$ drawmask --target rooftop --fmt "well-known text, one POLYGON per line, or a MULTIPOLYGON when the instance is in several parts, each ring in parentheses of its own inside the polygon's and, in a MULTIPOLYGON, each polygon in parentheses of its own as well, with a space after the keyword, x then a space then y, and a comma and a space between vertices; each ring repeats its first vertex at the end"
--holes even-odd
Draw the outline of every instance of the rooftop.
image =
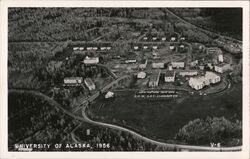
POLYGON ((175 72, 173 71, 167 70, 165 76, 168 77, 173 77, 175 74, 175 72))
POLYGON ((92 82, 91 78, 85 78, 85 80, 86 84, 90 86, 90 85, 94 85, 93 80, 92 82))
POLYGON ((161 70, 155 70, 157 71, 153 71, 150 77, 150 81, 157 81, 159 77, 161 70))

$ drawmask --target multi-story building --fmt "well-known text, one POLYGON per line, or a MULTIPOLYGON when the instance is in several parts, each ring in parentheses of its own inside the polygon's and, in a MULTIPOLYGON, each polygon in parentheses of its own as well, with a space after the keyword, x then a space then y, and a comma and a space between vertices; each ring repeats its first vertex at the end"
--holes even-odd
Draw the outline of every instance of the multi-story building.
POLYGON ((212 84, 214 84, 220 82, 221 79, 220 76, 219 76, 212 72, 207 71, 204 76, 195 77, 191 77, 189 80, 189 86, 196 90, 200 90, 201 89, 205 86, 212 84))
POLYGON ((223 73, 232 69, 230 64, 226 63, 221 63, 219 64, 214 66, 215 71, 221 73, 223 73))
POLYGON ((165 82, 174 82, 175 80, 175 71, 173 70, 167 70, 164 78, 165 82))

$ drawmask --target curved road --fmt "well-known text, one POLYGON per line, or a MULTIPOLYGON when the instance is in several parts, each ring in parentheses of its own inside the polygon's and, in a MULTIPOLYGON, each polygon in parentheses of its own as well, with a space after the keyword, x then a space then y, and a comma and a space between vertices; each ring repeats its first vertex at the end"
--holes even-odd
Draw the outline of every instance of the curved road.
POLYGON ((40 92, 32 90, 22 90, 10 89, 9 92, 25 93, 29 93, 34 94, 43 98, 50 102, 58 108, 60 109, 66 114, 70 116, 75 119, 92 124, 100 126, 102 126, 118 130, 127 132, 134 135, 135 136, 144 141, 154 144, 182 150, 201 151, 239 151, 243 148, 241 146, 231 147, 224 147, 218 148, 218 147, 198 146, 184 145, 174 144, 170 144, 153 140, 137 133, 133 131, 123 127, 115 125, 105 123, 94 121, 90 119, 86 116, 85 111, 86 105, 82 110, 82 117, 76 115, 63 108, 60 104, 51 98, 44 94, 40 92))
POLYGON ((147 142, 154 144, 171 148, 181 150, 201 151, 239 151, 241 150, 241 146, 231 147, 217 147, 199 146, 186 145, 174 144, 170 144, 153 140, 142 135, 126 128, 119 126, 111 124, 95 121, 89 119, 85 113, 85 108, 87 107, 84 107, 82 111, 82 115, 86 122, 90 123, 91 124, 102 126, 118 130, 122 131, 127 132, 147 142))

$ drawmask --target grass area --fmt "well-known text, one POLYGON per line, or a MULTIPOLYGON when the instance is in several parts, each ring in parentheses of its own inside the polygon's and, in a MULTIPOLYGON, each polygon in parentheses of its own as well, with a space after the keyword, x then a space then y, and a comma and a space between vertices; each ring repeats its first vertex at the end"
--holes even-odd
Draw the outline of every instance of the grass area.
POLYGON ((134 93, 133 91, 115 92, 117 97, 112 100, 106 100, 102 97, 99 97, 92 105, 90 109, 89 116, 95 120, 100 120, 109 123, 113 123, 131 128, 141 133, 159 140, 169 140, 173 138, 180 128, 181 128, 191 120, 198 118, 204 119, 208 116, 214 116, 219 117, 223 116, 230 120, 242 119, 242 88, 241 84, 236 84, 231 91, 220 96, 196 96, 183 99, 168 101, 158 101, 138 100, 133 97, 134 93))

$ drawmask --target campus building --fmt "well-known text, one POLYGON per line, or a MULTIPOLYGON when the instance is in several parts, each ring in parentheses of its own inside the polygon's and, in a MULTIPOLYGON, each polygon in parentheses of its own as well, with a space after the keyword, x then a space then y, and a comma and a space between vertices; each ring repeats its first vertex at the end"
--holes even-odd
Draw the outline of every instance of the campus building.
POLYGON ((86 56, 83 62, 85 63, 83 64, 95 64, 99 63, 99 57, 90 57, 86 56))
POLYGON ((89 78, 85 78, 84 81, 85 84, 90 91, 95 89, 96 88, 94 82, 89 78))
POLYGON ((126 60, 125 61, 126 64, 132 63, 136 63, 136 59, 128 59, 126 60))
POLYGON ((82 84, 83 80, 83 78, 81 77, 65 77, 64 80, 64 84, 67 85, 75 85, 82 84))
POLYGON ((212 72, 207 71, 204 76, 195 77, 191 77, 189 80, 189 86, 196 90, 200 90, 201 89, 205 86, 212 84, 214 84, 220 82, 221 79, 219 78, 221 77, 212 72))
POLYGON ((137 78, 140 79, 144 79, 146 77, 146 73, 144 72, 140 72, 137 74, 137 78))
POLYGON ((157 87, 159 83, 159 81, 161 70, 159 69, 154 71, 153 70, 151 77, 150 75, 149 83, 149 87, 157 87))
POLYGON ((139 69, 145 69, 147 66, 147 59, 143 59, 140 63, 139 65, 139 69))
POLYGON ((227 71, 231 70, 231 65, 227 63, 221 63, 219 64, 214 66, 215 71, 219 73, 223 73, 227 71))
POLYGON ((164 63, 162 62, 156 62, 158 63, 155 62, 153 63, 152 64, 152 68, 156 69, 160 68, 164 68, 164 63))
POLYGON ((175 71, 171 70, 167 70, 164 78, 165 82, 174 82, 175 80, 175 71))
POLYGON ((184 68, 185 67, 185 63, 183 62, 172 62, 171 64, 173 68, 184 68))
POLYGON ((184 70, 186 71, 181 71, 178 73, 182 76, 197 76, 198 75, 198 71, 194 70, 184 70))

